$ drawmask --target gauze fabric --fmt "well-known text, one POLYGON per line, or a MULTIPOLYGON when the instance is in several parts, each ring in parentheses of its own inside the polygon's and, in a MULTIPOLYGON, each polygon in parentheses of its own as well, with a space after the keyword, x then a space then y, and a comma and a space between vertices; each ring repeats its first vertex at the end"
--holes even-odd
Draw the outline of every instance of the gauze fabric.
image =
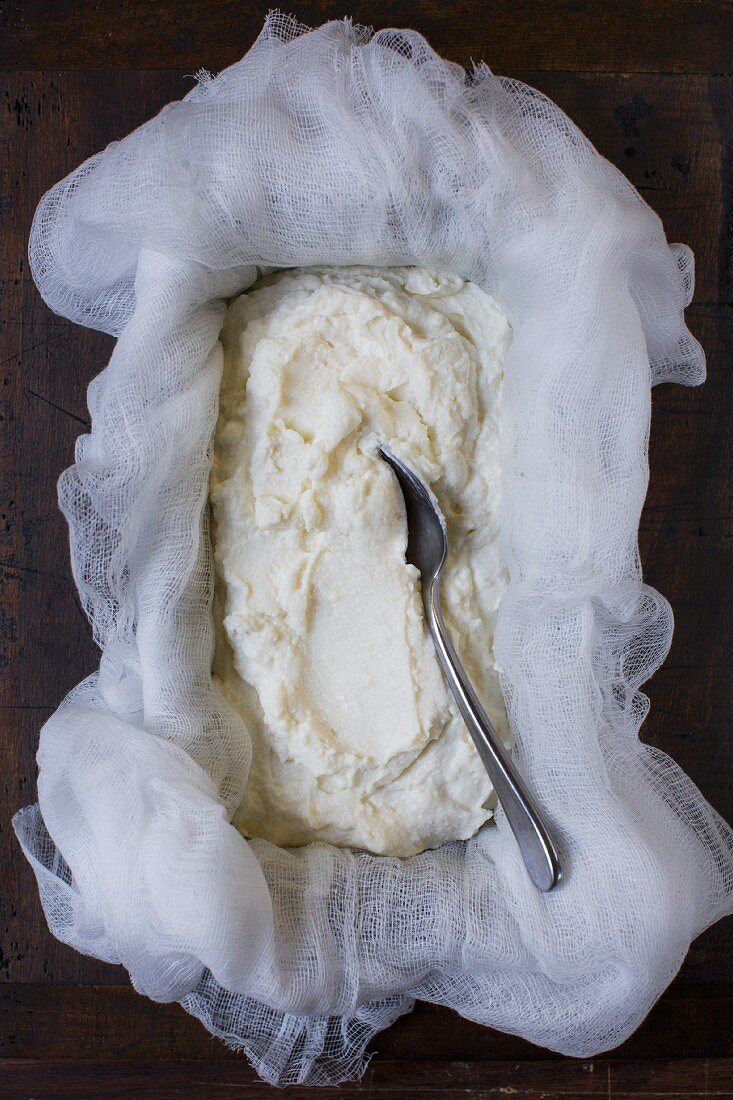
POLYGON ((119 338, 109 364, 88 389, 92 428, 77 444, 75 465, 60 478, 60 502, 69 523, 74 577, 102 653, 99 671, 74 690, 41 731, 38 803, 15 816, 16 831, 36 874, 49 926, 56 936, 87 954, 125 965, 137 990, 159 1000, 178 1000, 229 1045, 242 1049, 269 1082, 334 1083, 360 1074, 370 1038, 421 999, 451 1006, 465 1016, 570 1055, 591 1056, 617 1045, 637 1026, 678 969, 693 938, 731 907, 731 832, 674 762, 637 738, 649 704, 639 689, 668 652, 673 620, 667 601, 642 582, 636 533, 647 484, 651 383, 703 381, 704 356, 682 321, 692 290, 692 256, 686 248, 667 245, 660 220, 556 107, 538 92, 479 67, 468 77, 410 31, 369 32, 335 21, 313 32, 275 15, 245 58, 88 162, 43 197, 31 232, 30 255, 38 288, 53 311, 119 338), (313 264, 420 265, 465 276, 494 297, 514 327, 504 390, 503 551, 512 579, 500 611, 496 651, 521 766, 562 842, 565 884, 547 896, 533 889, 503 815, 474 838, 402 861, 319 845, 291 851, 242 838, 228 822, 244 788, 250 760, 247 729, 212 686, 212 566, 206 494, 222 364, 217 338, 226 302, 265 269, 313 264))

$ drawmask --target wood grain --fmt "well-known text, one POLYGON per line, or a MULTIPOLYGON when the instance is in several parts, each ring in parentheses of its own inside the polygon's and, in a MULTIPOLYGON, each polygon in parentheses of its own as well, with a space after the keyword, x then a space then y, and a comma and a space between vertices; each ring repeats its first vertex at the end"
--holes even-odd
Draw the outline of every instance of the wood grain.
MULTIPOLYGON (((241 1056, 215 1040, 177 1004, 158 1004, 138 995, 129 985, 62 985, 47 983, 0 983, 0 1057, 28 1061, 40 1053, 50 1061, 82 1056, 95 1062, 207 1062, 241 1060, 241 1056)), ((614 1061, 632 1059, 670 1060, 679 1057, 727 1058, 733 1055, 729 1025, 733 1016, 733 985, 674 983, 633 1036, 621 1047, 604 1057, 614 1061)), ((422 1003, 377 1037, 372 1047, 383 1058, 412 1061, 427 1059, 446 1062, 463 1060, 542 1061, 563 1059, 516 1036, 495 1032, 437 1006, 422 1003)), ((124 982, 124 971, 115 971, 124 982)))
MULTIPOLYGON (((514 0, 456 0, 448 5, 437 0, 383 0, 379 5, 362 0, 346 5, 329 0, 294 1, 282 8, 310 27, 349 14, 356 22, 376 27, 411 27, 423 33, 443 56, 464 65, 483 58, 498 71, 517 68, 551 71, 719 73, 729 68, 733 35, 731 4, 715 0, 514 0)), ((255 39, 270 5, 226 0, 188 0, 184 3, 138 0, 100 3, 96 0, 23 0, 0 5, 0 69, 84 69, 121 68, 198 70, 201 66, 218 70, 238 60, 255 39)))
MULTIPOLYGON (((106 363, 112 341, 52 316, 40 300, 28 274, 25 248, 33 212, 42 192, 106 143, 118 139, 191 87, 191 73, 203 65, 216 69, 236 59, 256 34, 266 9, 250 3, 123 0, 121 4, 30 2, 0 5, 0 66, 0 134, 0 422, 3 454, 0 469, 0 740, 3 755, 0 859, 4 877, 0 903, 0 1096, 129 1096, 133 1090, 160 1097, 190 1095, 259 1096, 269 1092, 240 1058, 215 1041, 177 1005, 157 1005, 130 990, 123 970, 80 956, 49 936, 32 876, 9 830, 9 814, 33 799, 38 729, 68 690, 99 661, 70 578, 66 527, 57 509, 55 483, 87 421, 85 387, 106 363)), ((357 18, 381 25, 410 24, 426 32, 438 50, 463 64, 484 57, 495 70, 518 76, 549 94, 630 179, 662 219, 669 238, 691 244, 697 259, 697 291, 687 319, 708 353, 709 379, 699 390, 664 385, 654 391, 650 489, 639 533, 646 580, 669 597, 677 627, 670 657, 648 686, 653 708, 641 736, 673 755, 725 817, 733 818, 730 718, 732 516, 730 410, 733 336, 733 159, 731 155, 730 4, 681 0, 605 3, 460 0, 456 5, 396 2, 352 8, 357 18)), ((636 1034, 609 1057, 584 1064, 550 1055, 520 1040, 480 1028, 445 1010, 423 1004, 380 1037, 364 1085, 337 1089, 336 1095, 423 1096, 732 1096, 733 921, 712 928, 695 943, 680 975, 636 1034)), ((294 6, 299 17, 314 23, 343 10, 324 3, 294 6)), ((297 1089, 285 1096, 315 1095, 314 1090, 297 1089)))
MULTIPOLYGON (((282 1100, 313 1100, 315 1094, 345 1100, 360 1097, 383 1100, 492 1100, 496 1097, 510 1097, 514 1100, 656 1100, 673 1097, 685 1100, 731 1100, 731 1061, 727 1059, 609 1062, 603 1060, 523 1063, 491 1061, 395 1061, 374 1059, 362 1083, 350 1083, 325 1092, 313 1088, 293 1086, 277 1091, 282 1100)), ((220 1097, 237 1100, 272 1097, 273 1089, 259 1080, 253 1070, 243 1062, 202 1064, 191 1067, 178 1063, 147 1065, 137 1063, 122 1065, 86 1063, 73 1069, 73 1094, 69 1090, 69 1063, 33 1063, 8 1061, 0 1071, 3 1100, 45 1100, 73 1095, 76 1100, 98 1096, 110 1100, 128 1100, 132 1096, 147 1096, 162 1100, 220 1097)))

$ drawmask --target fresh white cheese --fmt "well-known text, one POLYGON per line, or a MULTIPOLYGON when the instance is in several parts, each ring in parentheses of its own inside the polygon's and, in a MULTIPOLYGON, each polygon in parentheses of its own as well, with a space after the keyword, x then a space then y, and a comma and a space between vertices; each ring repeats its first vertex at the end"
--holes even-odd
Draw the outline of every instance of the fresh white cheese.
POLYGON ((405 563, 406 527, 403 501, 394 475, 375 450, 382 439, 430 484, 446 517, 451 551, 443 582, 445 615, 462 659, 492 719, 505 737, 509 732, 492 651, 496 612, 507 582, 497 546, 500 508, 500 397, 503 366, 511 335, 507 320, 493 300, 471 283, 419 269, 321 268, 286 271, 266 278, 230 304, 223 327, 224 371, 211 484, 217 576, 215 677, 224 695, 241 712, 253 742, 249 784, 233 822, 244 834, 291 846, 319 840, 403 857, 472 834, 491 816, 491 786, 440 672, 423 616, 417 571, 405 563))

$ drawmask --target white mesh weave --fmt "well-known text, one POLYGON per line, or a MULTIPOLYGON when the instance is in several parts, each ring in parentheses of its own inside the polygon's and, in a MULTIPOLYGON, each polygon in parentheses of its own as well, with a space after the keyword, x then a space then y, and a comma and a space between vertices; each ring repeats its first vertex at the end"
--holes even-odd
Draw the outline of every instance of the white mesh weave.
POLYGON ((636 1027, 677 970, 693 937, 731 908, 731 832, 671 759, 636 738, 648 704, 639 689, 668 652, 673 620, 665 599, 642 583, 636 533, 647 482, 651 382, 700 383, 705 362, 681 315, 692 294, 692 254, 667 245, 659 219, 551 101, 480 66, 470 77, 441 59, 412 31, 370 33, 340 21, 311 32, 274 15, 247 57, 78 169, 43 198, 31 233, 31 261, 40 292, 55 312, 119 337, 111 362, 89 388, 92 433, 79 439, 75 465, 60 480, 60 503, 69 522, 74 576, 103 653, 99 672, 76 689, 41 730, 39 801, 14 819, 53 933, 82 952, 126 965, 136 989, 158 1000, 178 999, 224 1041, 244 1050, 268 1082, 331 1083, 360 1074, 366 1042, 420 998, 449 1005, 466 1016, 568 1054, 590 1056, 618 1044, 636 1027), (247 732, 210 683, 212 567, 205 505, 220 374, 213 348, 227 298, 252 282, 260 268, 324 263, 412 264, 461 273, 494 296, 514 326, 504 394, 505 423, 503 549, 512 580, 500 613, 496 650, 521 763, 563 842, 567 881, 548 897, 531 887, 502 814, 475 838, 403 861, 321 846, 289 851, 243 839, 228 822, 248 774, 247 732))

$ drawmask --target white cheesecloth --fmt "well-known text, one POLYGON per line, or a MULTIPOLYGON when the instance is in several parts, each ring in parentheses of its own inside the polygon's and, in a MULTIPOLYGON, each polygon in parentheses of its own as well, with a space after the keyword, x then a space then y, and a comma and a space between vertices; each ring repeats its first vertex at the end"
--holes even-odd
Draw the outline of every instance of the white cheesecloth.
POLYGON ((249 54, 215 79, 204 75, 190 95, 80 167, 43 197, 29 243, 33 273, 44 299, 56 313, 118 337, 110 363, 88 388, 92 430, 77 443, 75 464, 60 477, 60 502, 69 523, 73 574, 102 652, 100 670, 71 693, 41 731, 37 804, 16 814, 15 829, 36 874, 49 927, 61 940, 90 955, 126 966, 136 989, 160 1001, 179 1000, 215 1034, 246 1053, 267 1082, 325 1084, 359 1076, 367 1042, 420 998, 450 1006, 465 1016, 567 1054, 590 1057, 619 1043, 634 1030, 680 967, 692 939, 731 908, 731 831, 672 760, 637 737, 649 704, 639 689, 666 656, 673 630, 670 607, 642 578, 636 534, 647 485, 651 384, 703 381, 705 358, 682 320, 692 292, 692 255, 684 246, 668 246, 660 220, 554 104, 522 83, 446 63, 414 31, 371 32, 336 21, 308 33, 292 20, 273 14, 249 54), (500 611, 496 652, 521 766, 561 839, 567 880, 549 896, 532 888, 503 815, 471 840, 402 860, 319 845, 291 851, 242 838, 228 822, 244 788, 249 764, 248 732, 212 686, 212 558, 207 525, 207 491, 221 369, 217 340, 227 298, 250 284, 261 269, 317 264, 421 265, 472 279, 498 301, 514 328, 504 387, 503 551, 512 579, 500 611))

